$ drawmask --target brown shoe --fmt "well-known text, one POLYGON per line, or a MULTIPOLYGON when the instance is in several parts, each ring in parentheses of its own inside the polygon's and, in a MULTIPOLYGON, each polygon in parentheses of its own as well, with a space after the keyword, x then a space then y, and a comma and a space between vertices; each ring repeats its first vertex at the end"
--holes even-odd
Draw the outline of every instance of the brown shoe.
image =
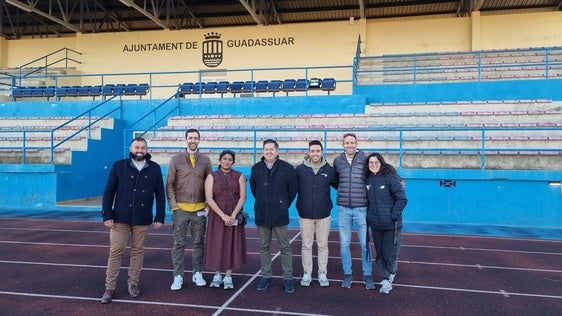
POLYGON ((114 297, 115 291, 115 290, 106 289, 106 290, 101 299, 101 304, 106 304, 112 302, 112 298, 114 297))
POLYGON ((129 285, 128 290, 130 297, 131 297, 135 298, 140 296, 140 290, 139 290, 137 285, 131 284, 133 285, 129 285))

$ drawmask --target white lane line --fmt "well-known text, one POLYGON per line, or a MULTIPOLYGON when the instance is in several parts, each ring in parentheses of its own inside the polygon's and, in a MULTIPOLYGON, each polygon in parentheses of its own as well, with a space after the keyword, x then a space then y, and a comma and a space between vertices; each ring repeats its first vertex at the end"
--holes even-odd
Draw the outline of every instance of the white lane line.
POLYGON ((562 252, 542 252, 536 251, 514 250, 503 249, 491 248, 468 248, 464 247, 442 246, 434 246, 418 245, 404 244, 400 247, 420 248, 433 249, 459 250, 466 251, 481 251, 492 252, 515 253, 529 254, 548 255, 552 255, 561 256, 562 252))
MULTIPOLYGON (((111 301, 121 303, 138 304, 162 306, 185 307, 197 308, 211 310, 215 310, 219 308, 218 306, 214 306, 195 304, 179 303, 175 303, 156 301, 128 300, 114 299, 111 301)), ((95 301, 99 302, 99 298, 72 296, 56 295, 40 294, 17 292, 0 291, 0 295, 6 295, 30 297, 42 298, 61 299, 69 300, 68 299, 87 301, 95 301)), ((263 310, 239 308, 225 308, 225 310, 268 314, 273 315, 293 315, 316 316, 326 316, 328 315, 316 314, 311 314, 299 312, 295 312, 274 310, 263 310)))
POLYGON ((562 295, 547 295, 543 294, 523 293, 499 291, 481 290, 468 289, 458 288, 442 287, 428 286, 415 285, 401 284, 397 284, 393 283, 392 285, 394 286, 410 288, 428 289, 459 292, 477 293, 498 295, 507 296, 505 295, 511 296, 530 297, 543 298, 562 299, 562 295))
MULTIPOLYGON (((252 275, 252 276, 244 285, 221 306, 213 315, 213 316, 217 316, 233 302, 235 298, 239 296, 261 273, 261 269, 252 275)), ((281 255, 280 250, 273 255, 271 260, 272 262, 281 255)), ((300 234, 300 232, 298 232, 289 242, 289 244, 292 244, 300 234)), ((306 314, 309 315, 313 315, 311 314, 306 314)))

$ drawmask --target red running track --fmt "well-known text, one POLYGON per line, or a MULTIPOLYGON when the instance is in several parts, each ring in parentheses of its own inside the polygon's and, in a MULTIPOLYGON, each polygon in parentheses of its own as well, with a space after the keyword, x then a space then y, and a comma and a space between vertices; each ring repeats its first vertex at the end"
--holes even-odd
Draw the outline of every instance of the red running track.
MULTIPOLYGON (((300 238, 298 230, 291 231, 296 292, 292 294, 283 293, 280 260, 277 255, 273 262, 274 286, 260 293, 255 288, 259 280, 259 244, 255 227, 247 226, 249 256, 247 266, 233 274, 235 290, 194 286, 190 281, 191 273, 187 271, 183 290, 172 292, 169 288, 172 281, 171 256, 172 237, 170 223, 157 231, 151 229, 146 244, 144 269, 141 278, 141 297, 134 299, 129 297, 126 290, 128 255, 122 260, 125 266, 119 277, 116 297, 112 303, 103 305, 98 302, 103 293, 108 247, 108 232, 100 221, 83 221, 18 218, 0 218, 0 315, 162 315, 562 315, 562 241, 451 235, 404 234, 398 274, 390 294, 380 294, 378 290, 368 290, 363 286, 359 258, 359 248, 356 237, 352 246, 354 281, 352 289, 344 289, 339 285, 342 277, 337 231, 331 231, 328 276, 331 282, 329 287, 321 288, 315 279, 309 288, 300 287, 299 278, 302 274, 300 255, 300 238)), ((191 243, 186 254, 186 268, 191 266, 191 243)), ((205 277, 210 284, 213 273, 205 272, 205 277)), ((276 254, 278 250, 274 239, 272 253, 276 254)))

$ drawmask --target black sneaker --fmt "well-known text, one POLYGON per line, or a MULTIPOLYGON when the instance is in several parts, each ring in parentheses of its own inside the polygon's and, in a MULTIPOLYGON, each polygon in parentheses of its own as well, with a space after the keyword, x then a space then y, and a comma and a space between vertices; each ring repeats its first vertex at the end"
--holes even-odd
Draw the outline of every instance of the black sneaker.
POLYGON ((284 289, 286 293, 293 293, 295 290, 292 279, 285 279, 284 282, 284 289))
POLYGON ((259 291, 265 290, 266 289, 270 286, 272 285, 272 278, 262 278, 259 283, 256 289, 259 291))

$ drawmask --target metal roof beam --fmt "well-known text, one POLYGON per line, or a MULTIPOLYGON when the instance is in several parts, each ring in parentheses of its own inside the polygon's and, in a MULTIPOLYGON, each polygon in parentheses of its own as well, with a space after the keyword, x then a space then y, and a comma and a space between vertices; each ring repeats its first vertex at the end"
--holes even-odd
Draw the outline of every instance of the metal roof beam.
POLYGON ((145 8, 142 8, 136 4, 134 0, 119 0, 120 2, 128 7, 134 8, 136 10, 145 16, 164 29, 169 29, 169 27, 166 23, 159 19, 159 10, 156 4, 153 0, 149 1, 151 2, 154 13, 154 14, 151 13, 146 10, 146 1, 145 0, 144 6, 145 8))
POLYGON ((81 29, 73 25, 55 17, 49 14, 39 10, 35 7, 38 1, 38 0, 35 1, 27 0, 27 4, 16 0, 5 0, 6 3, 14 6, 22 10, 30 13, 34 13, 52 21, 65 27, 77 33, 82 33, 81 29))
POLYGON ((255 7, 255 2, 254 0, 250 1, 252 2, 251 6, 250 3, 246 0, 239 0, 239 1, 244 7, 252 17, 256 23, 256 24, 260 25, 264 25, 264 22, 256 12, 255 7))
POLYGON ((483 5, 485 0, 474 0, 474 4, 475 3, 472 9, 472 11, 480 11, 480 9, 481 9, 483 5))
POLYGON ((361 19, 365 19, 365 5, 364 0, 358 0, 359 8, 359 18, 361 19))

